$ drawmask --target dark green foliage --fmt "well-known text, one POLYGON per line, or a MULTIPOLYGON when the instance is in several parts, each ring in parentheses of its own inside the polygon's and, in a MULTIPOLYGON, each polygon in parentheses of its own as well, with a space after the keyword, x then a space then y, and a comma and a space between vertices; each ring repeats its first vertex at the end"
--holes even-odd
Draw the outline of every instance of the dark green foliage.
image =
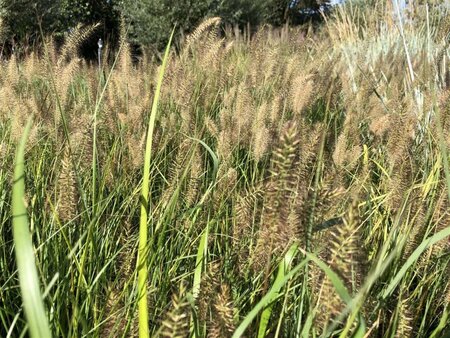
POLYGON ((267 0, 267 6, 265 16, 265 21, 273 25, 281 25, 287 22, 294 24, 300 24, 311 20, 316 21, 321 20, 321 11, 326 12, 330 7, 330 0, 267 0))
POLYGON ((62 29, 62 15, 61 11, 62 5, 62 0, 44 0, 40 1, 24 0, 14 0, 12 1, 0 1, 0 13, 6 32, 6 36, 17 41, 22 41, 25 39, 33 39, 39 36, 39 23, 41 23, 45 34, 62 29))
POLYGON ((142 45, 155 45, 159 48, 165 44, 172 29, 176 24, 177 30, 181 35, 192 31, 205 17, 220 16, 225 23, 234 24, 244 24, 249 23, 253 25, 257 24, 263 21, 267 0, 258 1, 246 0, 203 0, 199 1, 191 0, 178 0, 175 5, 173 1, 169 0, 143 0, 139 1, 129 0, 123 0, 119 7, 130 24, 130 34, 133 41, 142 45))
MULTIPOLYGON (((287 23, 297 24, 320 18, 319 9, 326 9, 329 0, 258 0, 179 0, 175 1, 167 0, 29 0, 13 0, 11 1, 0 1, 0 17, 6 30, 2 40, 8 42, 9 47, 21 48, 34 45, 41 37, 39 25, 42 28, 44 35, 51 34, 62 39, 66 36, 68 32, 79 24, 89 24, 100 23, 96 36, 85 44, 95 51, 95 42, 100 36, 104 39, 117 40, 117 31, 122 13, 129 25, 129 35, 133 43, 145 46, 154 46, 160 50, 164 46, 174 26, 177 27, 178 37, 190 32, 206 17, 219 16, 224 24, 238 25, 242 27, 248 24, 252 27, 266 23, 277 26, 287 23)), ((82 51, 85 56, 87 51, 82 51)))
POLYGON ((176 25, 178 31, 189 31, 199 23, 208 12, 211 0, 201 1, 179 0, 175 6, 172 0, 143 0, 139 1, 127 0, 123 0, 119 7, 130 24, 130 35, 133 41, 143 45, 156 44, 159 48, 166 43, 174 25, 176 25))
MULTIPOLYGON (((120 13, 115 9, 113 1, 101 0, 14 0, 10 1, 0 1, 0 17, 2 20, 5 33, 2 38, 10 48, 14 47, 15 51, 20 51, 27 47, 35 45, 37 41, 41 40, 40 28, 44 35, 53 34, 54 37, 60 40, 64 38, 69 32, 79 24, 90 25, 88 24, 100 23, 95 40, 100 36, 104 38, 111 35, 117 35, 120 13)), ((91 45, 92 41, 86 41, 91 45)))
POLYGON ((191 31, 206 17, 217 16, 221 17, 223 23, 242 26, 246 24, 253 26, 266 23, 278 26, 288 22, 296 24, 302 23, 312 19, 320 18, 319 10, 328 8, 329 0, 292 1, 288 0, 261 0, 257 1, 251 0, 180 0, 175 3, 170 0, 122 0, 119 7, 130 24, 132 40, 137 43, 143 45, 154 44, 159 47, 163 46, 167 40, 172 28, 175 24, 179 32, 183 34, 191 31))

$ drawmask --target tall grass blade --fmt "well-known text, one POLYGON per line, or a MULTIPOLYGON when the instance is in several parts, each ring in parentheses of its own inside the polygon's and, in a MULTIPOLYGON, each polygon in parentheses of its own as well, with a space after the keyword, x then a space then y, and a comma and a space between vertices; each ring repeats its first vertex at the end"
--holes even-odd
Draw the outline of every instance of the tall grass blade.
POLYGON ((193 295, 196 299, 198 295, 200 290, 201 277, 204 264, 205 266, 205 261, 207 250, 208 234, 209 230, 209 226, 207 225, 200 239, 196 260, 196 266, 194 274, 193 291, 193 295))
POLYGON ((189 138, 201 144, 207 151, 210 155, 213 161, 213 183, 216 179, 217 173, 218 171, 219 161, 218 157, 212 149, 203 141, 196 138, 190 137, 189 138))
POLYGON ((319 266, 324 272, 330 280, 334 287, 337 293, 341 298, 346 303, 350 302, 351 298, 351 297, 346 288, 344 284, 337 274, 332 270, 322 261, 315 255, 311 253, 305 252, 306 257, 307 257, 319 266))
POLYGON ((148 270, 146 261, 148 248, 147 244, 148 240, 148 230, 147 226, 149 213, 149 180, 150 172, 151 152, 153 137, 153 133, 158 107, 160 93, 164 76, 164 73, 168 58, 174 32, 173 30, 166 48, 162 64, 160 70, 154 96, 148 127, 144 163, 143 179, 141 193, 141 207, 139 229, 139 242, 137 266, 138 278, 138 307, 139 329, 139 338, 149 338, 148 312, 147 295, 147 284, 148 270))
MULTIPOLYGON (((331 269, 322 261, 316 256, 314 254, 305 252, 306 256, 320 267, 324 272, 330 280, 334 287, 337 293, 345 303, 349 305, 352 310, 354 310, 343 333, 340 337, 347 337, 348 330, 350 329, 352 324, 356 318, 358 309, 357 304, 351 304, 352 299, 349 293, 344 284, 337 274, 331 269)), ((363 337, 365 334, 365 324, 364 320, 362 316, 358 316, 358 322, 359 320, 358 328, 355 334, 355 337, 363 337)))
MULTIPOLYGON (((289 270, 296 253, 297 253, 298 245, 292 245, 286 254, 283 260, 280 262, 276 278, 274 284, 277 284, 281 282, 289 270)), ((273 306, 273 302, 280 296, 279 292, 273 294, 272 298, 269 302, 270 304, 262 313, 259 326, 258 333, 258 338, 264 338, 266 333, 267 328, 272 312, 273 306)))
POLYGON ((14 176, 12 196, 12 214, 13 232, 18 272, 21 291, 25 312, 30 332, 32 338, 44 338, 51 337, 51 335, 40 289, 38 274, 36 269, 34 252, 31 235, 29 229, 29 225, 25 200, 24 161, 25 144, 32 125, 32 118, 29 118, 16 153, 16 160, 14 172, 14 176))
POLYGON ((423 252, 428 248, 434 244, 447 237, 450 236, 450 226, 449 226, 423 241, 414 251, 410 256, 391 282, 389 284, 387 288, 383 294, 383 298, 385 299, 390 296, 408 270, 418 259, 423 252))
MULTIPOLYGON (((294 268, 287 274, 282 278, 276 280, 272 287, 269 291, 257 304, 247 315, 235 331, 232 338, 237 338, 243 336, 246 329, 252 322, 256 317, 260 311, 270 304, 277 296, 282 287, 287 283, 289 279, 293 277, 296 274, 306 265, 310 258, 307 258, 302 261, 294 268)), ((294 244, 295 247, 298 244, 294 244)))

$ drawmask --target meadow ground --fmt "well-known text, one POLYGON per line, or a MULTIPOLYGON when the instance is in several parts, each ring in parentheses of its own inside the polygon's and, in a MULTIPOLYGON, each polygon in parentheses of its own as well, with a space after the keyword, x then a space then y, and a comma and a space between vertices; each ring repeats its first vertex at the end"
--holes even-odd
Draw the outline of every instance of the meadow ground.
POLYGON ((449 335, 450 287, 450 217, 449 208, 450 84, 449 13, 420 7, 411 19, 405 15, 400 22, 393 7, 379 5, 375 8, 342 7, 317 32, 285 27, 280 30, 262 26, 252 38, 230 29, 219 35, 219 18, 206 19, 177 49, 170 49, 165 70, 159 58, 145 54, 137 64, 132 62, 129 46, 123 38, 119 52, 105 59, 103 70, 76 57, 77 46, 93 28, 78 29, 58 52, 49 39, 43 49, 19 59, 13 56, 0 64, 0 337, 24 337, 35 332, 56 337, 135 337, 149 325, 150 336, 169 337, 443 337, 449 335), (26 143, 19 143, 32 116, 26 143), (24 177, 21 170, 21 148, 24 156, 24 177), (40 305, 39 290, 45 295, 40 305))

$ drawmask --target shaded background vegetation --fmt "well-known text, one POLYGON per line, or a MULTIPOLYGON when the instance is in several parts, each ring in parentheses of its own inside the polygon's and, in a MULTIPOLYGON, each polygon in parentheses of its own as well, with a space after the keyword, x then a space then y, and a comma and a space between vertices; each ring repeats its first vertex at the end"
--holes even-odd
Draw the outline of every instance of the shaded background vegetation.
MULTIPOLYGON (((39 25, 45 35, 52 34, 61 40, 79 24, 86 25, 100 23, 96 36, 113 42, 117 39, 120 20, 123 15, 129 26, 129 38, 137 47, 142 45, 155 47, 160 50, 166 42, 173 27, 177 25, 177 35, 182 36, 190 32, 206 17, 220 16, 224 24, 238 25, 242 27, 248 24, 254 26, 266 23, 277 26, 287 23, 296 24, 320 20, 321 16, 320 10, 327 11, 330 4, 328 0, 262 0, 258 1, 246 0, 135 0, 15 0, 11 1, 0 1, 0 14, 5 30, 2 41, 9 52, 13 46, 18 50, 31 47, 41 38, 39 25)), ((85 43, 95 50, 95 38, 85 43)))

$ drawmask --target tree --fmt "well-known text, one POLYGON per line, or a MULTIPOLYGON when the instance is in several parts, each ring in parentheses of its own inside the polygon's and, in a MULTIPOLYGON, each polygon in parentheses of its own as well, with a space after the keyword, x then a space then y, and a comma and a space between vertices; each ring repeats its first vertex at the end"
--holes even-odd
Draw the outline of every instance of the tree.
POLYGON ((60 13, 61 4, 60 0, 43 0, 39 1, 25 0, 16 0, 12 1, 0 0, 0 15, 5 31, 6 37, 17 42, 32 41, 36 39, 40 34, 39 24, 45 33, 49 33, 61 29, 61 11, 60 13))
MULTIPOLYGON (((190 33, 205 17, 220 16, 224 23, 243 25, 249 23, 253 26, 263 23, 267 23, 277 26, 286 23, 296 24, 320 17, 319 11, 328 8, 329 0, 179 0, 175 1, 171 0, 0 0, 0 18, 6 31, 4 37, 13 44, 30 45, 40 38, 40 24, 44 34, 51 34, 62 39, 66 34, 79 23, 84 24, 102 23, 93 40, 101 37, 105 40, 112 35, 116 41, 120 17, 123 14, 129 24, 129 35, 134 43, 145 46, 152 45, 160 49, 164 47, 174 26, 176 26, 178 34, 190 33)), ((86 44, 92 48, 96 41, 90 41, 86 44)))
MULTIPOLYGON (((282 17, 278 17, 276 23, 280 24, 284 23, 289 22, 293 24, 297 24, 304 23, 311 20, 321 20, 321 12, 327 12, 330 7, 330 0, 274 0, 273 2, 278 11, 277 10, 278 15, 282 15, 282 17)), ((273 10, 272 13, 276 13, 273 10)))
POLYGON ((92 35, 82 44, 80 49, 83 56, 90 58, 97 58, 97 42, 100 37, 105 41, 113 42, 117 42, 119 33, 120 13, 117 9, 113 0, 61 0, 61 13, 67 27, 73 28, 79 24, 87 25, 100 24, 93 35, 92 35))
POLYGON ((249 23, 252 25, 256 25, 265 21, 267 8, 269 1, 265 0, 253 1, 255 0, 221 0, 216 2, 215 6, 212 9, 213 15, 221 17, 224 22, 233 25, 235 24, 242 25, 249 23))
POLYGON ((224 23, 235 24, 244 24, 248 22, 252 24, 258 24, 263 18, 265 9, 264 5, 267 0, 177 0, 175 6, 173 0, 122 0, 119 5, 120 10, 124 15, 130 25, 130 36, 134 42, 143 45, 155 45, 159 48, 163 48, 173 28, 175 25, 178 33, 186 33, 191 32, 205 17, 217 16, 221 17, 224 23))
POLYGON ((172 0, 122 0, 118 5, 119 10, 122 12, 130 26, 130 36, 133 42, 143 45, 148 45, 153 44, 162 47, 166 42, 175 24, 180 31, 188 31, 197 25, 208 13, 213 0, 178 0, 175 6, 172 0))
POLYGON ((61 13, 67 27, 74 27, 80 23, 85 24, 91 24, 100 23, 102 26, 106 34, 111 34, 112 32, 116 32, 118 26, 120 14, 115 7, 114 0, 61 0, 61 13))
POLYGON ((84 43, 82 55, 87 55, 96 50, 96 42, 100 36, 105 40, 108 36, 115 35, 118 30, 118 26, 120 14, 116 9, 112 0, 15 0, 11 1, 5 0, 0 0, 0 20, 2 20, 4 31, 2 42, 6 40, 8 47, 15 47, 15 50, 19 51, 25 46, 34 45, 41 37, 40 29, 46 35, 53 35, 58 41, 62 42, 67 34, 69 32, 79 24, 89 25, 96 23, 101 24, 96 31, 96 36, 84 43))
POLYGON ((248 23, 255 25, 262 23, 269 23, 273 25, 281 25, 287 22, 295 24, 304 22, 321 16, 319 10, 327 10, 330 0, 205 0, 177 0, 175 6, 173 0, 123 0, 117 5, 130 24, 130 34, 134 42, 144 45, 154 44, 160 49, 164 46, 172 29, 176 25, 178 32, 188 33, 200 23, 205 17, 220 16, 225 23, 242 25, 248 23))

